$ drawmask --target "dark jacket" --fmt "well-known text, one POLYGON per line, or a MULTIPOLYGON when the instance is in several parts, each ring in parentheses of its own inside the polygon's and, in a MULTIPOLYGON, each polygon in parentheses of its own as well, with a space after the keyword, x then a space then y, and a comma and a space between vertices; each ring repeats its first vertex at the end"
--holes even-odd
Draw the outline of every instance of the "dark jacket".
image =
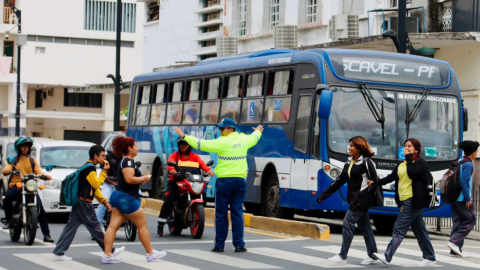
POLYGON ((350 178, 347 172, 352 161, 352 157, 346 162, 341 173, 333 183, 319 197, 322 201, 328 198, 347 182, 348 188, 347 198, 349 205, 349 210, 356 210, 365 211, 370 208, 373 202, 375 193, 375 188, 367 186, 367 180, 372 180, 376 183, 377 179, 377 175, 374 163, 368 158, 364 158, 360 156, 353 166, 350 173, 350 178), (368 162, 369 171, 367 175, 367 168, 365 162, 368 162))
POLYGON ((107 176, 112 177, 118 176, 117 175, 117 170, 118 166, 122 160, 123 158, 122 156, 118 157, 112 153, 110 153, 106 155, 106 160, 111 164, 112 162, 110 161, 115 160, 116 164, 116 166, 110 166, 110 170, 108 171, 107 176))
MULTIPOLYGON (((412 179, 412 190, 413 194, 412 201, 412 208, 420 209, 428 207, 429 203, 427 190, 428 168, 425 159, 420 157, 413 163, 413 155, 409 154, 405 156, 407 164, 407 173, 409 178, 412 179)), ((392 173, 385 177, 379 180, 378 184, 383 185, 387 184, 395 180, 395 200, 399 208, 402 204, 399 198, 398 189, 399 178, 398 173, 398 168, 401 163, 399 163, 392 172, 392 173)))

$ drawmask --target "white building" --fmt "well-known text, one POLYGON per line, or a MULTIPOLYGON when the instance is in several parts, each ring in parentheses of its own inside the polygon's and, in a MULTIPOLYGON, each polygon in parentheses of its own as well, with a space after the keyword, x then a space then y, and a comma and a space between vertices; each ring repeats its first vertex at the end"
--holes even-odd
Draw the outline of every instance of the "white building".
MULTIPOLYGON (((112 79, 106 78, 107 74, 115 74, 116 0, 50 0, 46 1, 30 0, 8 0, 22 12, 22 34, 27 43, 21 47, 21 95, 25 103, 21 105, 21 134, 47 137, 57 139, 78 139, 100 142, 105 133, 113 131, 113 106, 114 94, 112 79), (88 90, 88 85, 93 85, 103 90, 88 90), (67 89, 75 91, 71 94, 67 89)), ((0 66, 0 111, 3 115, 0 135, 14 135, 15 121, 18 41, 22 39, 18 34, 17 22, 8 5, 3 0, 0 6, 3 10, 0 16, 0 40, 3 44, 0 48, 1 57, 0 66), (9 36, 6 40, 6 30, 9 36)), ((123 23, 121 55, 121 73, 123 81, 131 81, 136 74, 141 73, 143 44, 143 27, 145 15, 144 4, 131 0, 123 0, 123 23)), ((128 90, 124 90, 126 94, 121 95, 121 109, 127 108, 129 96, 128 90)), ((125 121, 121 121, 121 126, 125 126, 125 121)))

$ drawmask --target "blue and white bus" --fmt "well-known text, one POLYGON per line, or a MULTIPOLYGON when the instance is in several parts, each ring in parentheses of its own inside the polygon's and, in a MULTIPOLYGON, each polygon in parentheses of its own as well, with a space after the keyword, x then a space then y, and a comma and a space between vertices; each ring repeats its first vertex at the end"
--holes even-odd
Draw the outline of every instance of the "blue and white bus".
MULTIPOLYGON (((214 124, 227 116, 238 121, 238 131, 250 134, 254 126, 261 124, 265 127, 263 136, 256 147, 250 149, 248 156, 247 192, 244 204, 247 211, 272 217, 291 218, 296 210, 324 213, 348 211, 346 185, 321 205, 316 202, 317 196, 330 185, 339 174, 348 156, 347 148, 351 137, 361 135, 367 138, 376 154, 373 158, 380 177, 387 175, 403 157, 403 143, 408 136, 418 138, 422 144, 422 152, 435 179, 439 180, 452 161, 459 157, 458 144, 466 127, 459 86, 454 72, 447 62, 421 57, 392 53, 339 49, 316 49, 303 51, 291 50, 269 50, 239 55, 207 59, 192 67, 138 75, 133 79, 127 133, 138 142, 143 171, 152 171, 152 181, 141 188, 150 191, 151 197, 161 197, 165 175, 165 165, 169 155, 177 149, 173 127, 180 127, 185 133, 206 139, 214 139, 221 135, 214 124)), ((392 228, 394 217, 400 209, 395 205, 393 186, 384 185, 385 206, 369 210, 378 230, 392 228)), ((424 217, 450 217, 450 208, 439 202, 436 208, 424 210, 424 217)), ((213 176, 208 187, 207 197, 213 198, 215 181, 213 176)), ((216 160, 216 155, 197 151, 205 161, 216 160)))

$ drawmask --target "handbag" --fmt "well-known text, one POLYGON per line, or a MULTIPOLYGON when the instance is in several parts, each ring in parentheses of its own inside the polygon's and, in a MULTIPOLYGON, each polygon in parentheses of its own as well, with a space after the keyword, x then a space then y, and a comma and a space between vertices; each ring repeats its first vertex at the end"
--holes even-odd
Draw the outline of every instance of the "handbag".
MULTIPOLYGON (((384 196, 382 186, 378 185, 377 185, 373 201, 371 205, 371 207, 383 207, 384 205, 384 196)), ((367 159, 366 158, 365 163, 367 170, 367 175, 370 180, 372 180, 372 178, 370 176, 368 164, 369 159, 367 159)), ((378 175, 376 180, 377 182, 378 184, 378 175)), ((369 186, 369 189, 373 187, 369 186)))

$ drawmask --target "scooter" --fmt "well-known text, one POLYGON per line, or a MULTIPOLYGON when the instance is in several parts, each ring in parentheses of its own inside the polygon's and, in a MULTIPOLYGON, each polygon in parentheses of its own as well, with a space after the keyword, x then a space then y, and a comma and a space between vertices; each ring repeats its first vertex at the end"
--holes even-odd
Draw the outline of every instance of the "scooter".
MULTIPOLYGON (((174 167, 177 173, 174 178, 179 188, 179 193, 178 197, 174 203, 174 207, 166 222, 169 228, 170 235, 180 235, 183 229, 190 227, 191 236, 195 239, 200 239, 203 234, 205 223, 205 216, 203 194, 204 189, 207 182, 204 179, 209 175, 201 170, 197 162, 185 162, 179 161, 178 163, 170 161, 168 162, 168 166, 174 167)), ((212 166, 215 162, 211 160, 205 165, 212 166)))
MULTIPOLYGON (((127 240, 132 242, 135 241, 137 234, 137 228, 134 223, 130 220, 126 219, 122 226, 125 230, 125 235, 127 239, 127 240)), ((106 212, 102 224, 106 232, 107 228, 108 229, 110 221, 111 216, 111 212, 106 212)), ((111 177, 107 177, 107 180, 109 180, 116 183, 117 181, 117 176, 113 176, 111 177)), ((113 159, 110 163, 111 168, 112 167, 117 167, 117 162, 113 159)), ((141 167, 141 162, 138 161, 135 163, 137 167, 141 167)))
MULTIPOLYGON (((7 163, 12 165, 14 170, 10 173, 12 176, 17 175, 23 180, 15 185, 23 190, 18 197, 13 203, 12 216, 13 228, 10 228, 10 235, 11 241, 16 242, 19 240, 23 228, 24 242, 27 245, 32 245, 35 239, 38 224, 37 217, 40 210, 37 204, 37 189, 44 189, 44 185, 38 186, 38 179, 45 180, 48 178, 43 175, 36 175, 32 173, 22 176, 20 170, 16 170, 14 163, 14 158, 11 157, 7 158, 7 163)), ((46 167, 46 171, 51 171, 53 168, 52 164, 46 167)), ((5 218, 2 218, 2 222, 6 223, 5 218)))

